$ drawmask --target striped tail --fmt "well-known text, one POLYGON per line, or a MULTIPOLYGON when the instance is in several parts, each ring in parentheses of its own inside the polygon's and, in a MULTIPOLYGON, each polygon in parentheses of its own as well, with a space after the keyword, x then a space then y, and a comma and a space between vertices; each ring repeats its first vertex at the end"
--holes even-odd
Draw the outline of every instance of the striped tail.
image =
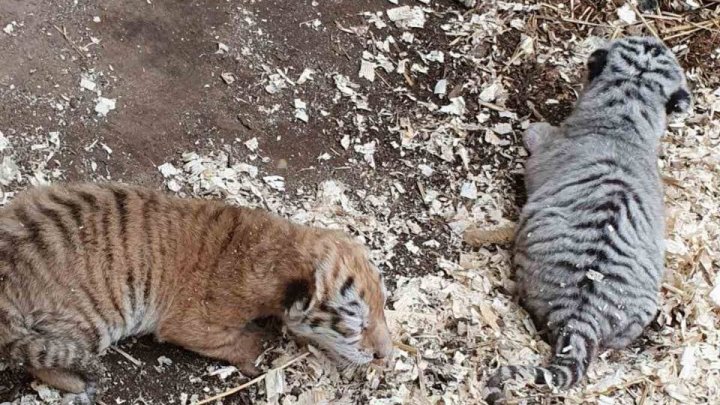
POLYGON ((0 323, 0 357, 16 366, 22 366, 29 369, 62 369, 75 372, 89 378, 101 370, 97 354, 97 348, 83 339, 79 338, 79 333, 83 332, 81 328, 72 323, 40 314, 29 320, 17 317, 13 318, 6 317, 6 322, 0 323))
POLYGON ((47 337, 36 334, 32 334, 19 339, 8 345, 7 351, 11 360, 23 366, 35 369, 54 368, 59 368, 77 371, 85 370, 94 366, 97 356, 92 352, 85 345, 78 341, 73 341, 55 337, 47 337))
POLYGON ((505 404, 504 387, 506 381, 514 379, 527 383, 531 382, 542 385, 547 385, 552 388, 567 389, 579 382, 586 374, 590 363, 597 353, 598 347, 597 341, 577 332, 567 332, 561 336, 556 345, 555 352, 550 364, 546 367, 526 366, 501 366, 487 382, 485 400, 489 405, 505 404))

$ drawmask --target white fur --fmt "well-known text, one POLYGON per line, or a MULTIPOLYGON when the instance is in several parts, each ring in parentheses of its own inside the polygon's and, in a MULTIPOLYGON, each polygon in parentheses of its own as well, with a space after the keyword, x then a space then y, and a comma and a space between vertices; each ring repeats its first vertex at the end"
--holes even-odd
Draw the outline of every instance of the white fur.
MULTIPOLYGON (((319 265, 315 275, 316 287, 315 293, 307 309, 303 310, 304 303, 300 301, 296 302, 286 313, 286 324, 293 333, 311 340, 340 362, 351 364, 364 364, 373 360, 373 353, 363 349, 361 345, 364 329, 369 321, 370 311, 368 304, 361 298, 359 293, 354 284, 343 297, 340 291, 345 278, 340 277, 329 285, 326 278, 336 257, 330 256, 319 265), (320 308, 323 303, 328 307, 335 309, 340 317, 339 327, 350 332, 347 338, 332 328, 334 312, 323 312, 320 308), (313 320, 320 321, 318 326, 312 326, 313 320), (339 309, 340 308, 353 312, 354 316, 339 309), (354 301, 359 305, 350 305, 354 301), (327 291, 328 286, 333 290, 327 291)), ((386 298, 385 288, 382 284, 383 294, 386 298)))

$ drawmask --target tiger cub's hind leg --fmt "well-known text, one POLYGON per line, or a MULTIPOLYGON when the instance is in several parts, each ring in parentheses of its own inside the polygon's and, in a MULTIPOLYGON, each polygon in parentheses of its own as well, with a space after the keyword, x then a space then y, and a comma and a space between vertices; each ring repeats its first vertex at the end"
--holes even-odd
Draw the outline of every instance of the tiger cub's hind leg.
POLYGON ((87 382, 77 374, 67 370, 57 368, 51 369, 39 369, 29 368, 28 371, 31 374, 37 379, 44 383, 57 389, 76 394, 84 393, 91 384, 87 382))
POLYGON ((98 359, 94 359, 84 364, 81 368, 71 369, 56 367, 41 368, 27 367, 27 371, 38 380, 54 388, 74 394, 79 394, 73 403, 84 404, 93 404, 96 396, 104 369, 98 359))
POLYGON ((75 395, 65 400, 70 399, 69 403, 79 405, 90 405, 95 404, 95 399, 97 392, 97 384, 94 377, 83 377, 78 373, 62 369, 28 369, 28 372, 40 381, 57 389, 62 390, 75 395))
POLYGON ((74 330, 70 329, 69 322, 55 318, 38 316, 39 320, 29 323, 16 323, 10 327, 15 332, 6 347, 6 353, 10 362, 24 367, 27 371, 41 381, 56 388, 73 393, 83 393, 90 397, 94 396, 97 384, 103 373, 103 368, 100 362, 92 339, 84 334, 87 330, 78 324, 74 330))

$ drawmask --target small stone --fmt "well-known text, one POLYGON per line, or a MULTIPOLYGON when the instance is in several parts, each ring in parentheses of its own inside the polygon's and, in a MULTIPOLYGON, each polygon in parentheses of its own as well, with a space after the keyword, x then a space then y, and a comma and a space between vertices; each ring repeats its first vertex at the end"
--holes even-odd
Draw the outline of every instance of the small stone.
POLYGON ((223 54, 229 52, 229 48, 226 44, 219 42, 217 44, 217 51, 214 53, 219 54, 223 54))
POLYGON ((161 356, 157 358, 157 360, 158 364, 162 367, 163 366, 168 366, 173 364, 172 360, 165 356, 161 356))
POLYGON ((96 104, 95 109, 96 113, 100 116, 105 116, 112 110, 116 109, 116 100, 103 97, 99 97, 96 104))
POLYGON ((225 72, 221 74, 222 81, 223 80, 226 84, 230 85, 236 81, 235 77, 232 73, 228 72, 225 72))
POLYGON ((96 91, 97 85, 90 77, 82 76, 81 79, 80 83, 80 87, 86 90, 92 91, 96 91))
POLYGON ((256 137, 253 138, 245 142, 244 145, 252 152, 258 151, 259 143, 256 137))

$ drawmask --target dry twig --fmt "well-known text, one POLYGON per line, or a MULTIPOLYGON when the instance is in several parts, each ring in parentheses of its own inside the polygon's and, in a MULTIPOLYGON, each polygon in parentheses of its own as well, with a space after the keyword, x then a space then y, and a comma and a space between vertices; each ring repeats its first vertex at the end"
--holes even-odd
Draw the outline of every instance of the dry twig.
POLYGON ((57 25, 53 25, 53 26, 63 37, 80 56, 84 58, 86 56, 85 55, 82 51, 69 36, 64 26, 61 30, 57 25))
POLYGON ((197 405, 207 404, 212 402, 226 397, 236 393, 265 379, 266 377, 271 371, 284 369, 301 360, 307 357, 311 352, 306 352, 302 354, 297 356, 286 363, 263 374, 237 387, 228 390, 223 393, 217 395, 198 402, 197 405))
POLYGON ((471 246, 477 247, 493 243, 498 244, 511 242, 513 238, 515 230, 515 225, 511 225, 495 229, 489 229, 472 228, 465 231, 464 235, 464 242, 471 246))
POLYGON ((114 346, 111 346, 110 349, 119 354, 125 358, 133 364, 138 367, 142 366, 143 363, 132 356, 123 350, 118 347, 114 346))
POLYGON ((652 28, 643 15, 638 9, 636 5, 632 2, 627 3, 630 4, 634 11, 638 16, 643 24, 654 37, 658 39, 661 39, 655 30, 652 28))

